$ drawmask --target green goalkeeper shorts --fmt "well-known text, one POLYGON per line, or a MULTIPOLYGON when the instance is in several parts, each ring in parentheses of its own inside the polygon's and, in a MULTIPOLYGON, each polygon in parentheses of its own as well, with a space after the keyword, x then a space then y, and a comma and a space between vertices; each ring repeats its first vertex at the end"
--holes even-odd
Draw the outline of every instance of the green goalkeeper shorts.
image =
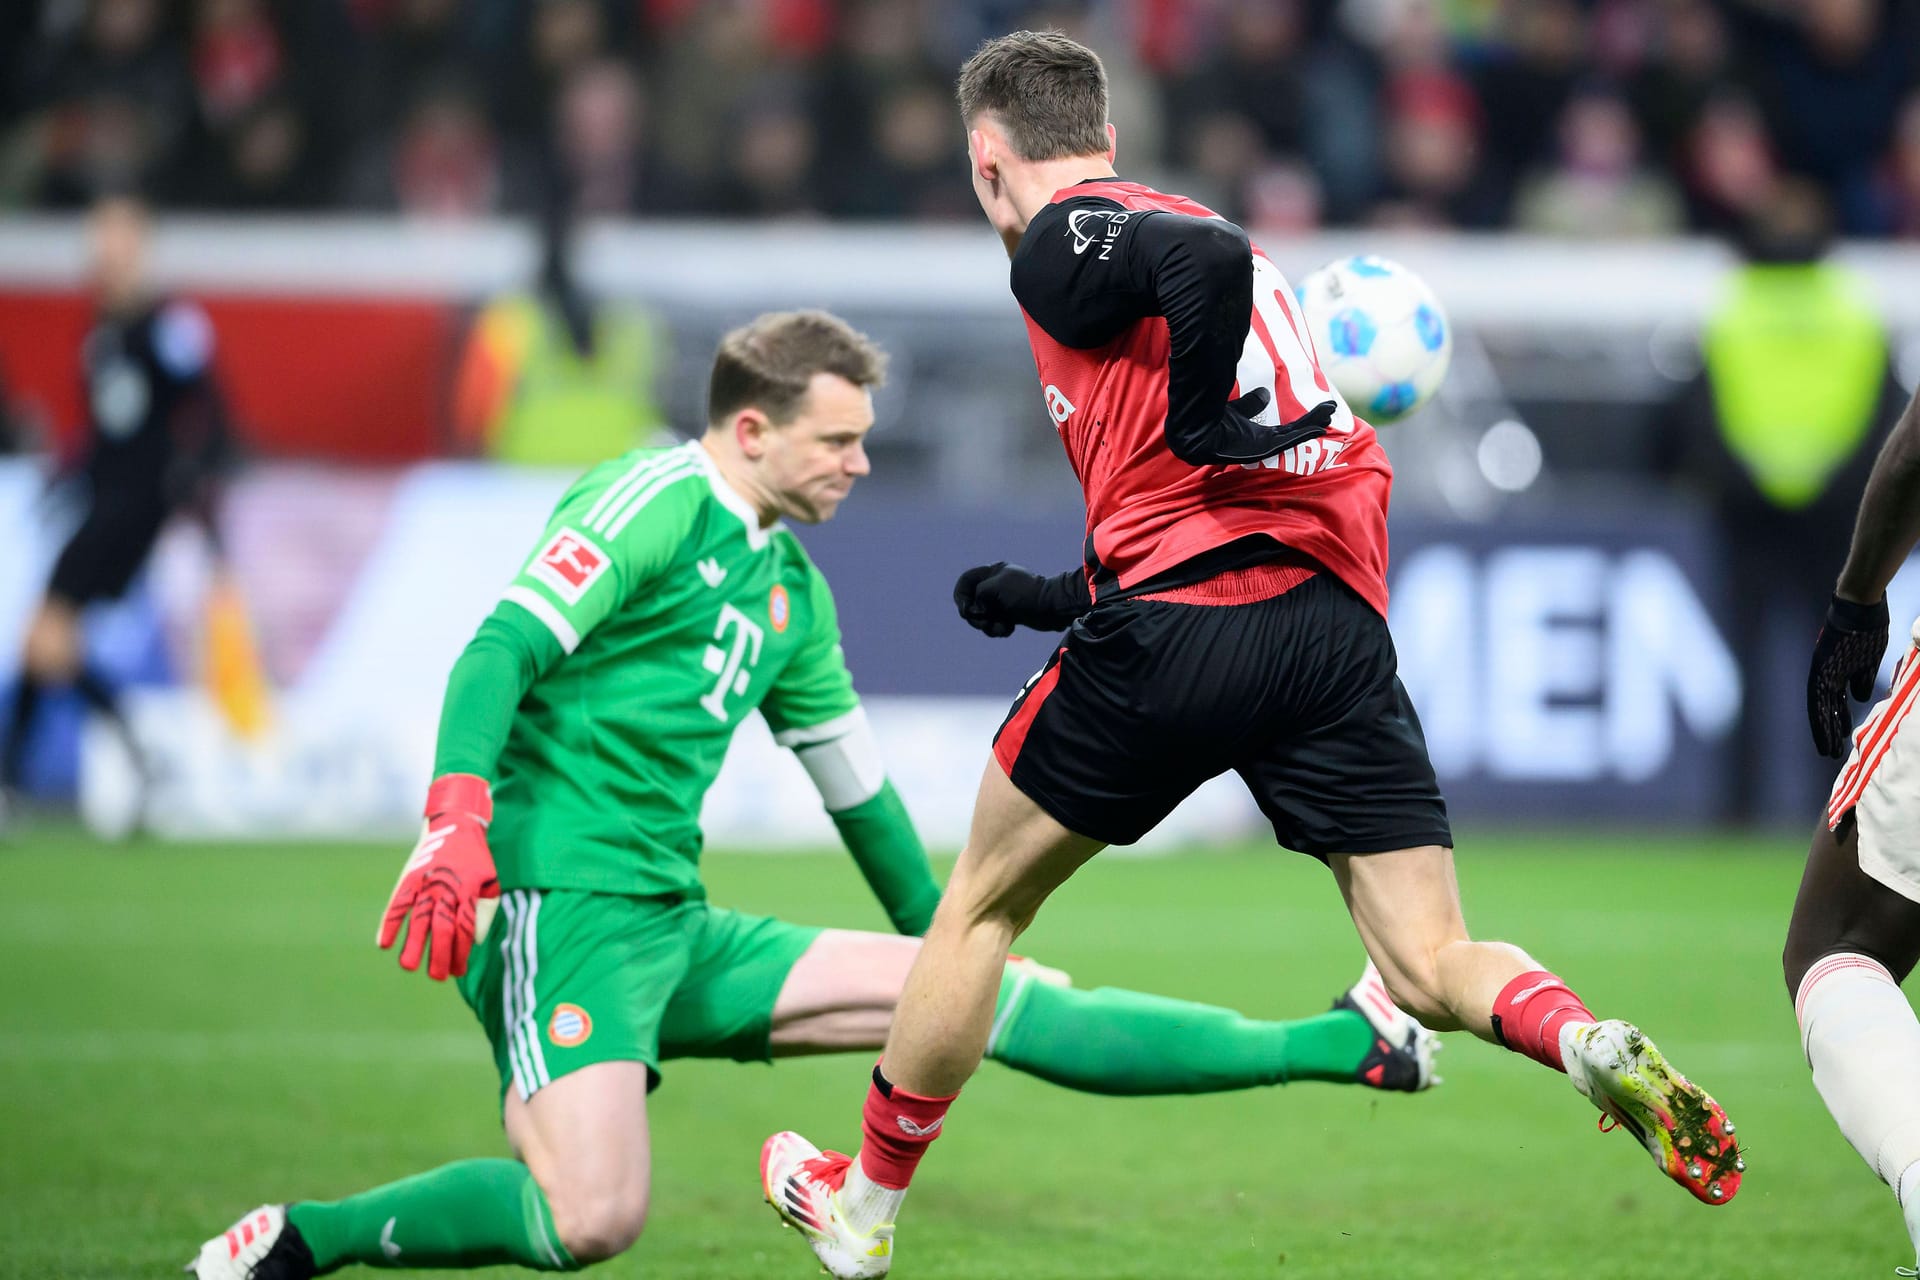
POLYGON ((791 969, 822 930, 713 907, 704 901, 639 897, 586 891, 517 889, 504 892, 486 938, 477 943, 459 989, 486 1028, 502 1083, 527 1099, 550 1081, 596 1062, 640 1061, 649 1068, 649 1088, 658 1085, 662 1061, 690 1056, 768 1062, 774 1005, 791 969))

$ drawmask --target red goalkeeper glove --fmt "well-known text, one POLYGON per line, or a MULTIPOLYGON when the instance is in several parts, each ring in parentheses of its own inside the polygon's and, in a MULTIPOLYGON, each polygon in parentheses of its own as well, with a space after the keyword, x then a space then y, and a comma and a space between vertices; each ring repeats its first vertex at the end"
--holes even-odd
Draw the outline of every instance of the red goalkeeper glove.
POLYGON ((402 969, 416 971, 432 937, 427 970, 434 981, 465 974, 475 937, 477 901, 501 894, 496 869, 484 835, 492 814, 489 782, 471 774, 447 774, 435 780, 429 789, 422 835, 406 863, 384 913, 377 940, 382 950, 391 947, 412 915, 399 960, 402 969))

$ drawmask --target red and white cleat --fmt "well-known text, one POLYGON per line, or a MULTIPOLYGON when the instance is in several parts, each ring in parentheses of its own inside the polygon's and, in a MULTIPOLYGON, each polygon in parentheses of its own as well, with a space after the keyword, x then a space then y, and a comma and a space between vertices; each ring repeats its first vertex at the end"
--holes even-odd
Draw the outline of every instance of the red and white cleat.
POLYGON ((1609 1119, 1636 1136, 1663 1171, 1705 1204, 1727 1204, 1737 1192, 1746 1167, 1734 1136, 1735 1127, 1715 1100, 1670 1066, 1659 1050, 1637 1027, 1618 1019, 1568 1028, 1561 1043, 1564 1064, 1575 1087, 1602 1111, 1601 1131, 1610 1131, 1609 1119))
POLYGON ((852 1158, 837 1152, 823 1152, 799 1134, 790 1131, 773 1134, 762 1147, 761 1172, 764 1196, 785 1224, 802 1232, 818 1260, 836 1280, 874 1280, 887 1274, 892 1258, 893 1223, 880 1224, 868 1233, 857 1232, 844 1220, 838 1196, 852 1158))
POLYGON ((1381 1090, 1414 1092, 1425 1090, 1443 1082, 1435 1072, 1435 1057, 1444 1046, 1438 1036, 1394 1004, 1375 966, 1369 961, 1359 980, 1334 1002, 1333 1009, 1353 1011, 1365 1018, 1375 1032, 1375 1045, 1356 1073, 1359 1083, 1381 1090))
POLYGON ((283 1205, 265 1205, 247 1213, 228 1230, 206 1242, 184 1269, 198 1280, 308 1280, 316 1274, 313 1255, 297 1230, 288 1223, 283 1205))

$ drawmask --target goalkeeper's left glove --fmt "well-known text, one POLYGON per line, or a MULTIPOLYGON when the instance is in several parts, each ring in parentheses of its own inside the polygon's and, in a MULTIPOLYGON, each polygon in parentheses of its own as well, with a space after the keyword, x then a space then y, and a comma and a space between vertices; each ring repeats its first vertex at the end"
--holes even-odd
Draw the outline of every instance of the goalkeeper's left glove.
POLYGON ((1011 636, 1017 625, 1052 631, 1063 630, 1092 608, 1092 599, 1084 570, 1078 568, 1049 577, 1003 562, 969 568, 959 576, 954 589, 954 601, 963 620, 992 638, 1011 636))
POLYGON ((477 902, 500 896, 499 878, 484 834, 493 814, 488 781, 471 774, 446 774, 434 781, 429 790, 422 833, 386 906, 377 940, 382 950, 391 946, 412 914, 399 960, 402 969, 417 970, 431 935, 428 974, 434 981, 464 974, 475 938, 477 902))
POLYGON ((1888 640, 1889 612, 1885 597, 1870 605, 1846 600, 1834 594, 1816 642, 1807 683, 1808 716, 1816 749, 1823 755, 1837 759, 1845 755, 1852 724, 1847 698, 1849 691, 1857 701, 1869 701, 1888 640))

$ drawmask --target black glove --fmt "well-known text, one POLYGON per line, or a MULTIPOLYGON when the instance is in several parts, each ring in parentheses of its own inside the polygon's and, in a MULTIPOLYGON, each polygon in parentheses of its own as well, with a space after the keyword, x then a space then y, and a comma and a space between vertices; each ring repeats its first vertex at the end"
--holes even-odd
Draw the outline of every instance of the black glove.
POLYGON ((1003 562, 969 568, 959 576, 954 589, 954 601, 963 620, 992 638, 1009 637, 1018 625, 1048 631, 1063 630, 1092 607, 1085 571, 1077 568, 1049 577, 1003 562))
POLYGON ((1297 420, 1271 427, 1253 420, 1268 407, 1272 396, 1266 388, 1257 388, 1226 404, 1218 418, 1208 427, 1205 438, 1184 451, 1174 449, 1184 461, 1194 465, 1217 465, 1258 463, 1305 441, 1325 435, 1337 408, 1335 400, 1325 400, 1297 420))
POLYGON ((1884 597, 1874 604, 1860 604, 1833 596, 1814 648, 1807 685, 1807 708, 1814 744, 1821 755, 1836 758, 1845 756, 1852 727, 1848 695, 1863 702, 1871 697, 1881 661, 1888 642, 1889 612, 1884 597))

